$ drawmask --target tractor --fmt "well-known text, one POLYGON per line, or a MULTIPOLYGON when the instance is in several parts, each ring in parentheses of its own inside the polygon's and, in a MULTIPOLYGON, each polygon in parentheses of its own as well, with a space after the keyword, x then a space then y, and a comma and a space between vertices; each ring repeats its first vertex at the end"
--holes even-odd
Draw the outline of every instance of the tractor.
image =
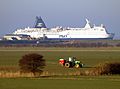
POLYGON ((59 60, 59 64, 68 68, 74 68, 72 67, 78 68, 82 68, 84 64, 83 64, 79 61, 75 59, 77 58, 73 57, 69 57, 68 60, 61 58, 59 60))

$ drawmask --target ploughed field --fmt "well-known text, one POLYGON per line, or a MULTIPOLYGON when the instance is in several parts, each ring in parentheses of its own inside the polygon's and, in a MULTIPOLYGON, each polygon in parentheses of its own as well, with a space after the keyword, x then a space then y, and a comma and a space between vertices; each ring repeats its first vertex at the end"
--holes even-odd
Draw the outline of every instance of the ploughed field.
POLYGON ((100 63, 109 62, 120 62, 120 49, 119 47, 107 48, 49 48, 29 47, 22 47, 18 48, 12 47, 1 47, 0 50, 0 71, 5 70, 7 71, 10 70, 13 72, 15 72, 19 70, 18 62, 21 57, 25 54, 32 53, 37 53, 43 55, 46 60, 46 67, 42 70, 44 70, 44 75, 46 75, 46 77, 40 78, 0 78, 0 89, 44 89, 57 89, 55 88, 62 89, 71 89, 75 88, 88 89, 119 89, 120 87, 120 75, 100 76, 85 76, 79 75, 79 71, 80 72, 84 70, 92 69, 93 68, 100 63), (80 69, 72 68, 67 68, 60 66, 58 62, 59 60, 59 58, 66 58, 66 60, 69 56, 72 57, 76 57, 78 61, 79 59, 84 65, 85 63, 84 68, 78 68, 80 69))

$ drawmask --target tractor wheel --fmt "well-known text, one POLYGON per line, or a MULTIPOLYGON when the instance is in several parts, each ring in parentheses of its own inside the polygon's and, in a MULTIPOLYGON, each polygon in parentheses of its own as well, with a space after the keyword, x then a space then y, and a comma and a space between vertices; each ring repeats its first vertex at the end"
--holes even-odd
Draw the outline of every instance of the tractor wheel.
POLYGON ((75 64, 75 68, 79 68, 81 66, 79 64, 75 64))
POLYGON ((65 63, 65 67, 70 68, 70 63, 65 63))
POLYGON ((85 64, 80 64, 81 69, 84 65, 85 64))

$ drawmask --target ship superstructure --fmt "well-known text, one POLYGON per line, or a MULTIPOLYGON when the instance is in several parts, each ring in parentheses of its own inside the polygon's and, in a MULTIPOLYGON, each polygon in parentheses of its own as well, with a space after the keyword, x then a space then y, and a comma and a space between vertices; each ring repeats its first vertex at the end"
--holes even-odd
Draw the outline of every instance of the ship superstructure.
POLYGON ((103 25, 97 26, 94 25, 94 26, 89 25, 91 24, 89 20, 86 19, 86 24, 84 28, 74 28, 66 27, 68 28, 59 27, 51 28, 47 28, 41 17, 36 17, 36 23, 34 27, 32 28, 29 27, 24 29, 18 29, 12 34, 20 34, 29 35, 33 38, 37 39, 41 38, 45 38, 53 40, 55 39, 56 40, 72 40, 87 39, 113 39, 114 35, 113 33, 108 33, 103 25))

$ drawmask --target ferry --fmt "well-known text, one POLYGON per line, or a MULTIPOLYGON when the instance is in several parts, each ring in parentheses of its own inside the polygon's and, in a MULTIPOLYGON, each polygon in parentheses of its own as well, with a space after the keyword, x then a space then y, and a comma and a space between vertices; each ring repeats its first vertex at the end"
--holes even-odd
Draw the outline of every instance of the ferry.
POLYGON ((23 29, 18 29, 14 32, 12 33, 16 35, 22 34, 23 35, 28 35, 32 38, 37 39, 41 39, 41 38, 45 39, 56 40, 82 40, 80 39, 84 40, 91 39, 89 40, 100 39, 113 39, 113 38, 115 34, 113 33, 109 33, 106 29, 104 25, 102 24, 99 26, 97 26, 93 25, 93 27, 88 19, 86 19, 86 23, 84 27, 82 28, 78 28, 62 27, 58 26, 54 28, 47 28, 44 22, 41 17, 36 17, 36 22, 35 26, 31 28, 32 27, 28 27, 23 29))

